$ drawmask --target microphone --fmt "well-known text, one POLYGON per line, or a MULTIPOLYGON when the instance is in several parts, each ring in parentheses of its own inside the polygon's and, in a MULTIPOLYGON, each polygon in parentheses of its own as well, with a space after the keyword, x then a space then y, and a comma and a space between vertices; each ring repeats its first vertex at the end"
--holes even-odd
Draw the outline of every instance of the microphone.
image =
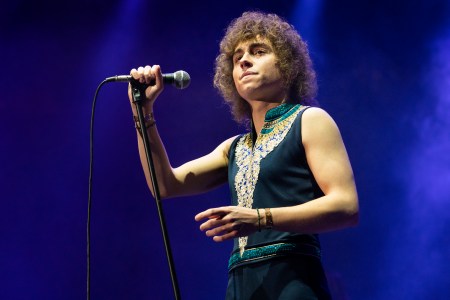
MULTIPOLYGON (((164 84, 169 84, 173 86, 178 89, 183 89, 188 87, 190 83, 190 75, 184 71, 180 70, 173 73, 162 74, 164 84)), ((108 82, 126 82, 137 83, 141 85, 145 88, 149 86, 155 85, 155 79, 148 84, 144 83, 144 84, 138 83, 140 82, 136 80, 130 75, 117 75, 115 76, 106 78, 105 81, 108 82)))

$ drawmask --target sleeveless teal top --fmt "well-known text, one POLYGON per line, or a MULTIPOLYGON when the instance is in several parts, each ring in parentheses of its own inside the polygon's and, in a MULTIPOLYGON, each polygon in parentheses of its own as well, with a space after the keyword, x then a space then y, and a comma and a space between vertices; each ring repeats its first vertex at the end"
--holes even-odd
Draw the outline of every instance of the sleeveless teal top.
MULTIPOLYGON (((232 205, 254 208, 269 208, 293 206, 308 202, 323 195, 308 165, 301 137, 301 118, 305 109, 299 104, 282 104, 268 111, 265 117, 265 122, 260 134, 257 138, 254 129, 249 133, 239 136, 233 141, 229 153, 228 177, 232 199, 232 205)), ((229 263, 229 270, 244 264, 270 259, 278 256, 295 255, 307 255, 314 256, 320 259, 320 245, 317 235, 271 230, 263 230, 247 237, 234 239, 233 251, 229 263)))

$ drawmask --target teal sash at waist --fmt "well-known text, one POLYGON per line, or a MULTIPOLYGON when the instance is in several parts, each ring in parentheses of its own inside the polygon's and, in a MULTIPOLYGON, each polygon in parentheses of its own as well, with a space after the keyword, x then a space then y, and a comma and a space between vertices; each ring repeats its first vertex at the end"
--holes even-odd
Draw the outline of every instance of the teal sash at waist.
POLYGON ((249 263, 268 259, 273 257, 280 256, 300 255, 304 255, 313 256, 319 259, 321 259, 320 249, 311 245, 304 244, 284 243, 278 243, 269 245, 245 249, 241 257, 239 250, 230 256, 228 267, 229 271, 236 267, 249 263))

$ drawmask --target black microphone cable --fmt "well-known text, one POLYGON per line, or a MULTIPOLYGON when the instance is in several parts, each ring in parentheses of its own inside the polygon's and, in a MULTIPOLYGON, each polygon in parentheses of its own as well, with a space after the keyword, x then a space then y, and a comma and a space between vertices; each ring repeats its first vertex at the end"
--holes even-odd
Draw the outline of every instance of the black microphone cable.
POLYGON ((89 180, 88 197, 87 220, 86 244, 87 248, 87 280, 86 285, 87 291, 87 300, 90 300, 90 220, 92 201, 92 180, 93 176, 94 154, 94 119, 95 107, 98 94, 100 89, 104 84, 109 81, 105 78, 99 85, 96 90, 93 101, 92 107, 90 129, 90 151, 89 174, 89 180))

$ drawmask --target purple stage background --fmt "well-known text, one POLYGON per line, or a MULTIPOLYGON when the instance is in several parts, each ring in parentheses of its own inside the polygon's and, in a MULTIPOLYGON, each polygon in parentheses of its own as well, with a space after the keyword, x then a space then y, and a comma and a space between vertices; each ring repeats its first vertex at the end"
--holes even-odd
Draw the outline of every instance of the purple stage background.
MULTIPOLYGON (((223 140, 244 130, 233 122, 228 110, 212 85, 214 59, 218 51, 218 44, 229 21, 249 8, 278 13, 294 24, 308 43, 318 75, 320 104, 334 117, 340 128, 354 168, 361 203, 361 221, 359 227, 322 235, 324 263, 336 299, 448 299, 450 292, 450 79, 450 3, 446 1, 319 1, 250 1, 200 2, 125 0, 39 1, 19 0, 0 3, 0 50, 2 78, 0 82, 0 133, 2 144, 0 159, 1 204, 0 219, 0 299, 82 299, 86 297, 86 225, 89 165, 89 131, 92 101, 96 87, 106 77, 128 73, 131 68, 147 64, 160 64, 165 73, 183 69, 191 74, 191 87, 182 91, 167 87, 157 102, 155 116, 173 166, 209 152, 223 140)), ((136 136, 124 83, 111 83, 100 89, 95 116, 95 152, 91 227, 91 299, 174 299, 155 203, 147 188, 137 153, 136 136)), ((223 299, 227 281, 226 271, 231 242, 216 244, 199 231, 193 215, 205 209, 230 203, 226 186, 204 195, 164 201, 164 208, 182 299, 223 299)))

